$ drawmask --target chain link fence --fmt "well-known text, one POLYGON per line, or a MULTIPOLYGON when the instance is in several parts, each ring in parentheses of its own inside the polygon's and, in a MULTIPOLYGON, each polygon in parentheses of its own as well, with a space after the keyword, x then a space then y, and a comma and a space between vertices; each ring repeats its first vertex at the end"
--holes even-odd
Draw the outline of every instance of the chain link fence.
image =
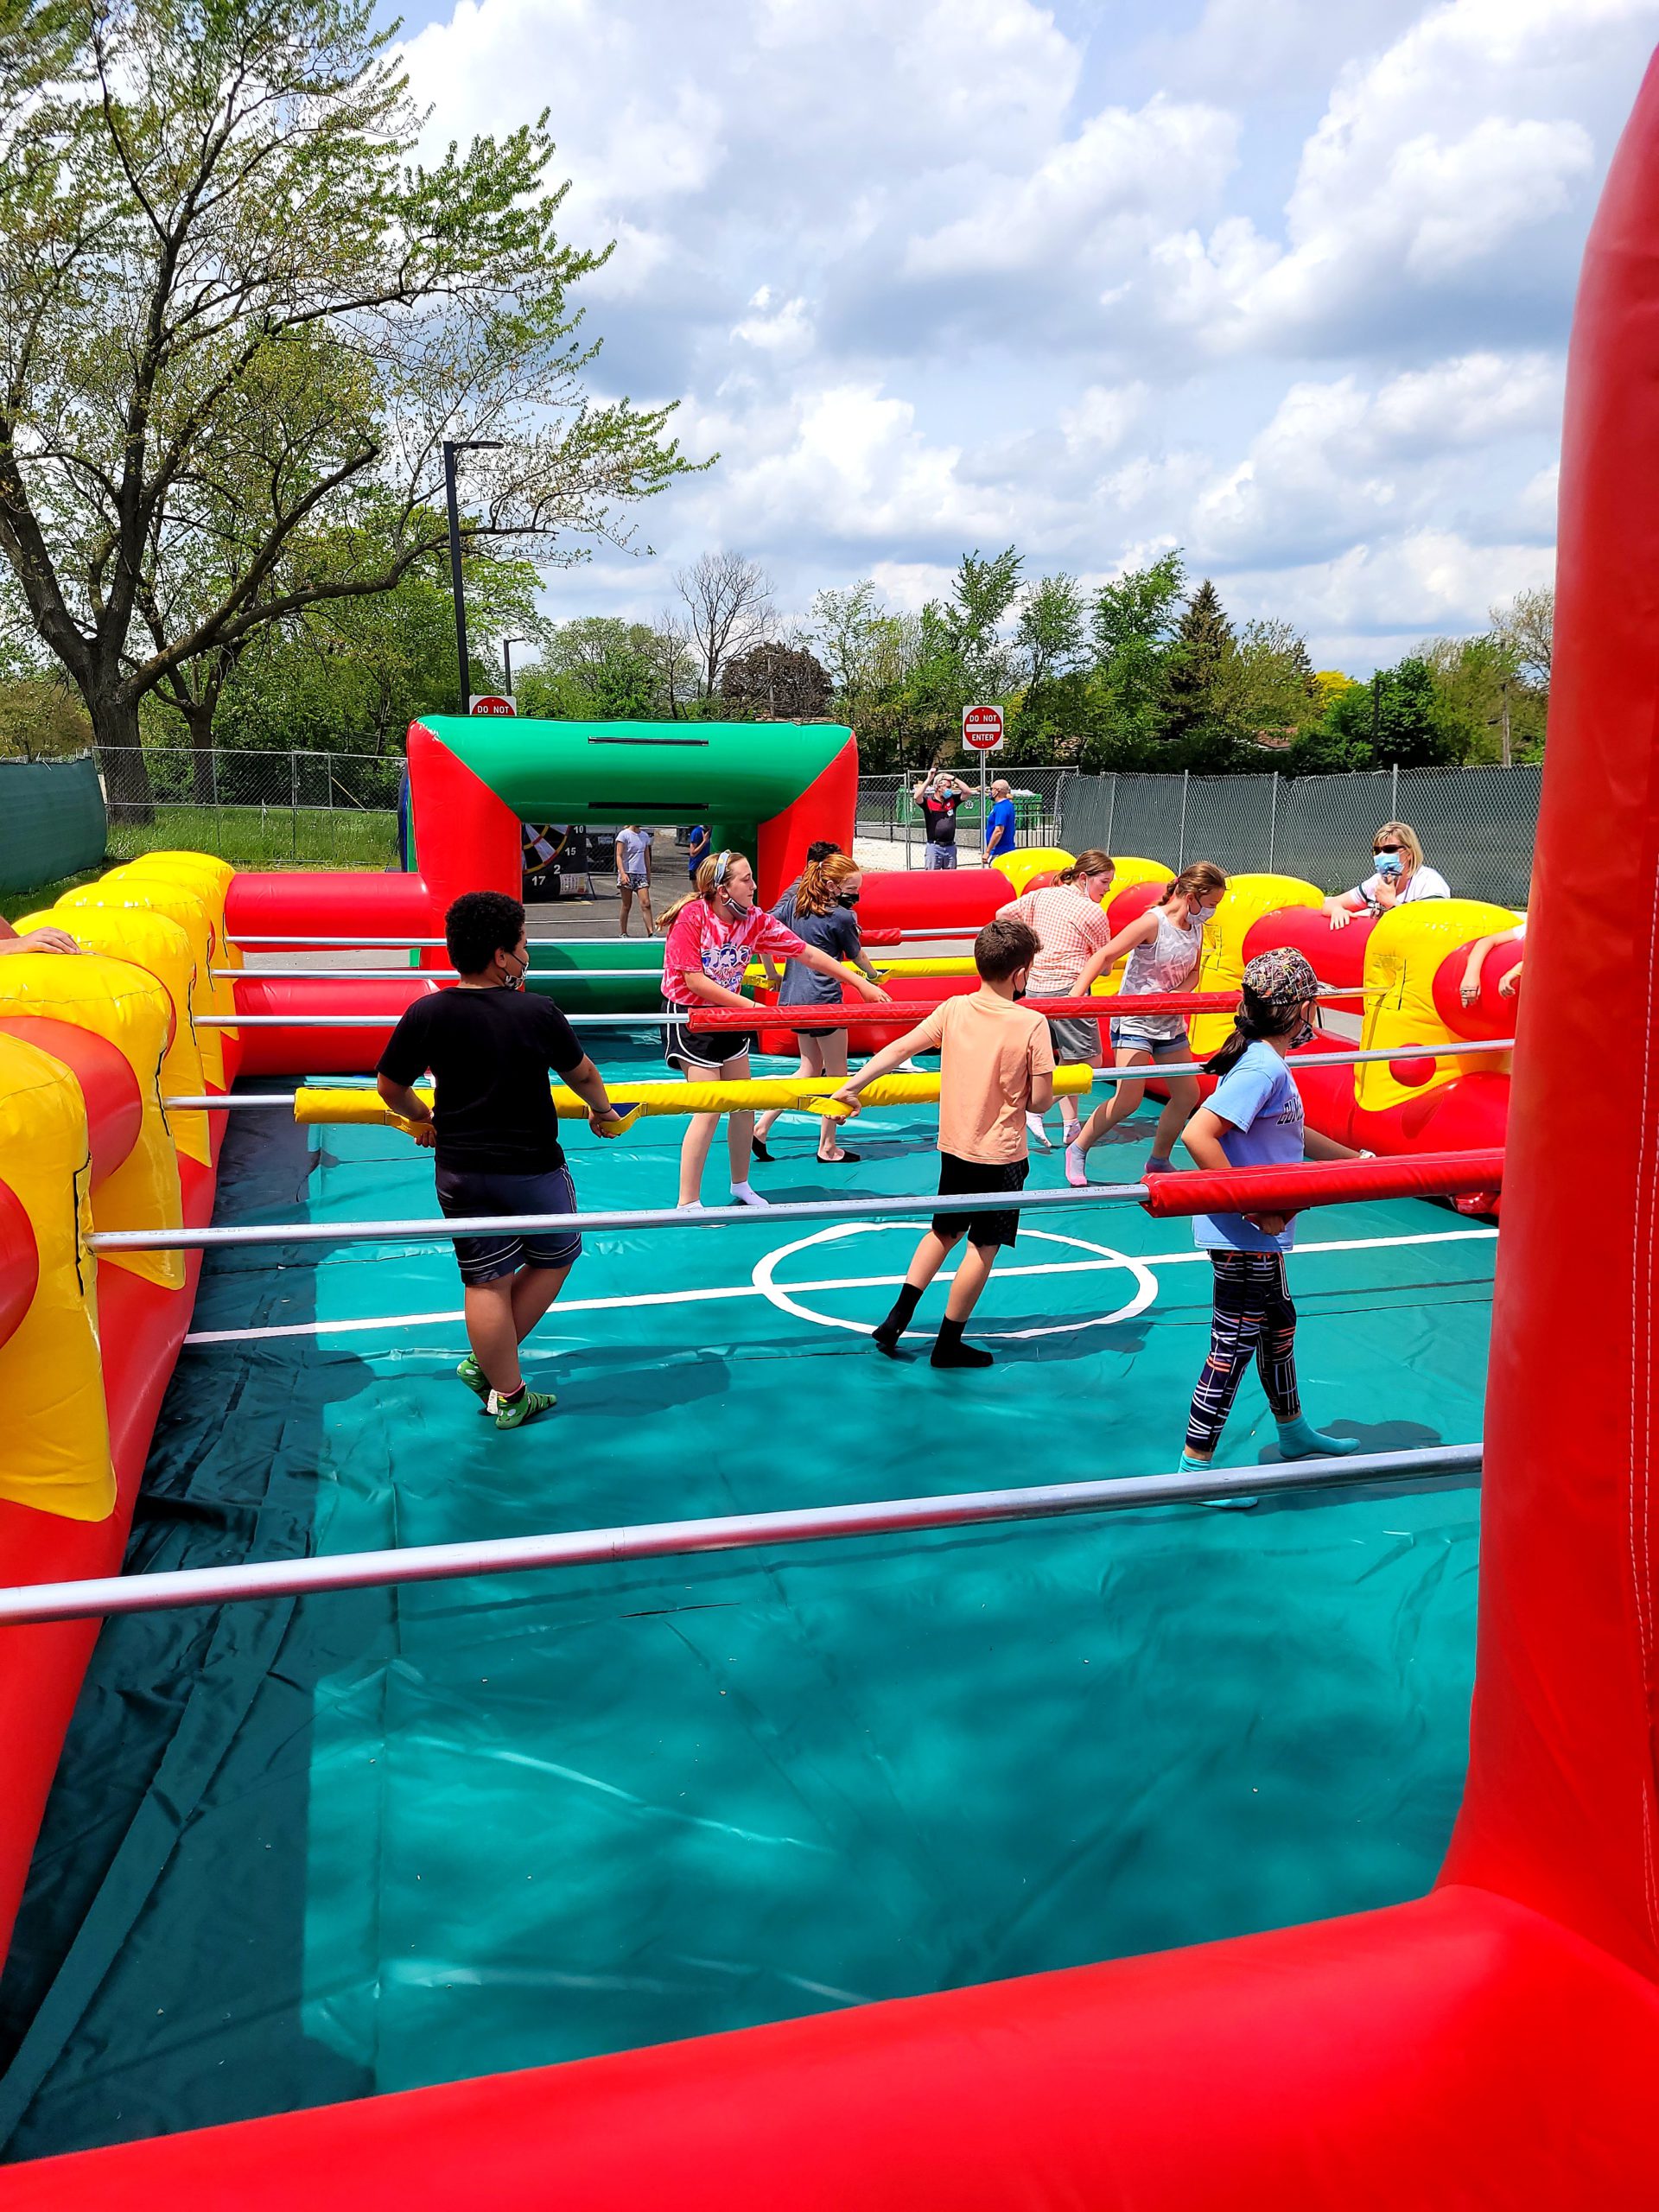
POLYGON ((158 848, 212 851, 240 868, 321 867, 385 868, 397 861, 397 795, 404 767, 403 758, 304 751, 105 747, 98 754, 109 821, 109 850, 124 860, 158 848))
MULTIPOLYGON (((912 794, 922 779, 919 772, 904 774, 861 775, 855 840, 888 866, 922 867, 926 837, 925 820, 912 794)), ((1046 846, 1058 842, 1064 788, 1078 779, 1077 771, 1061 768, 1000 769, 993 764, 995 776, 1005 775, 1012 787, 1020 844, 1027 847, 1046 846)), ((976 764, 967 762, 961 779, 970 785, 972 796, 963 802, 957 817, 957 843, 966 855, 983 844, 976 764)))
POLYGON ((1274 871, 1306 879, 1327 890, 1348 887, 1369 873, 1372 838, 1384 821, 1401 818, 1417 830, 1427 861, 1446 877, 1453 893, 1516 907, 1527 904, 1542 770, 1529 766, 1377 772, 1315 776, 1078 775, 1067 778, 1059 793, 1057 842, 1074 852, 1092 846, 1184 865, 1189 859, 1211 858, 1229 870, 1274 871))
MULTIPOLYGON (((1526 905, 1542 772, 1535 765, 1322 775, 1090 775, 1060 768, 1010 770, 1020 844, 1143 855, 1179 867, 1191 858, 1211 858, 1230 870, 1276 870, 1336 890, 1366 874, 1374 831, 1391 817, 1409 822, 1454 893, 1516 907, 1526 905)), ((397 800, 403 758, 316 752, 143 747, 99 753, 111 852, 123 859, 165 847, 213 851, 241 868, 393 866, 397 860, 397 800)), ((911 773, 861 779, 855 837, 871 865, 922 867, 925 834, 911 773)), ((982 842, 977 790, 958 814, 958 839, 965 860, 982 842)))

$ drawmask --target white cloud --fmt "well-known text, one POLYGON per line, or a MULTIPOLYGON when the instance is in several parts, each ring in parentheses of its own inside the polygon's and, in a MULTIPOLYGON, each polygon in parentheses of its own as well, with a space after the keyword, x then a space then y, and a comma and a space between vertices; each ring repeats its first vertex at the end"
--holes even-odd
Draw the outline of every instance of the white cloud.
POLYGON ((1150 388, 1143 382, 1136 381, 1118 386, 1089 385, 1073 405, 1061 409, 1058 418, 1070 453, 1075 458, 1116 452, 1147 412, 1151 397, 1150 388))
POLYGON ((912 240, 905 257, 904 273, 913 276, 1028 272, 1058 267, 1110 265, 1216 198, 1235 159, 1236 118, 1212 106, 1170 103, 1159 95, 1136 111, 1110 107, 1094 117, 1023 176, 1008 175, 994 144, 975 162, 968 210, 929 235, 912 240))
POLYGON ((898 606, 937 594, 963 550, 1015 543, 1033 569, 1101 576, 1180 543, 1239 613, 1280 613, 1308 626, 1318 658, 1483 618, 1490 600, 1548 571, 1566 327, 1579 245, 1659 12, 1655 0, 1188 0, 1180 10, 984 0, 707 0, 696 10, 671 0, 463 0, 407 45, 416 95, 434 104, 433 140, 515 127, 545 104, 572 186, 561 225, 580 244, 619 243, 609 264, 582 287, 607 389, 685 400, 674 428, 690 454, 721 453, 717 468, 674 487, 642 518, 662 564, 601 562, 559 583, 560 602, 647 611, 667 594, 666 569, 715 542, 756 554, 777 572, 785 603, 873 572, 898 606))
POLYGON ((778 302, 768 286, 762 285, 748 301, 750 313, 733 328, 732 337, 768 353, 795 356, 810 349, 815 335, 804 300, 798 296, 778 302))
POLYGON ((1229 217, 1204 241, 1193 231, 1163 241, 1154 255, 1165 278, 1164 312, 1220 350, 1307 347, 1339 340, 1344 321, 1418 288, 1443 288, 1481 265, 1517 252, 1566 207, 1594 165, 1596 149, 1584 123, 1561 110, 1599 58, 1626 55, 1641 25, 1659 21, 1656 0, 1454 0, 1429 10, 1375 60, 1351 63, 1339 74, 1321 122, 1306 143, 1286 211, 1285 243, 1263 236, 1249 218, 1229 217))

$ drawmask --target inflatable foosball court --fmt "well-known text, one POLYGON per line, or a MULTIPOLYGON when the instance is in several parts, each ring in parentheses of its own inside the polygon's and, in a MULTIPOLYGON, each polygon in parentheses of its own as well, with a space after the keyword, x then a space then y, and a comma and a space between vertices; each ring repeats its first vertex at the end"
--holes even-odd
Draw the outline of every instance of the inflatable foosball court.
MULTIPOLYGON (((569 1123, 585 1255, 525 1354, 554 1411, 504 1435, 460 1380, 460 1294, 429 1165, 365 1087, 381 1042, 410 997, 446 985, 438 925, 456 890, 513 880, 517 816, 552 795, 655 820, 696 797, 776 893, 812 835, 849 830, 857 760, 847 731, 785 733, 760 779, 724 734, 687 770, 626 725, 412 731, 417 871, 403 879, 245 878, 199 855, 153 855, 65 902, 85 956, 0 960, 0 1899, 16 1927, 0 2001, 0 2208, 386 2206, 790 2208, 1639 2206, 1659 2170, 1659 1823, 1649 1716, 1659 1677, 1649 1476, 1656 1214, 1654 901, 1605 893, 1659 877, 1650 597, 1659 448, 1659 87, 1650 82, 1606 188, 1575 325, 1563 481, 1560 632, 1524 993, 1458 988, 1470 945, 1513 918, 1451 899, 1331 935, 1314 886, 1234 874, 1185 1012, 1201 1058, 1259 950, 1297 945, 1322 980, 1321 1031, 1296 1063, 1311 1123, 1376 1159, 1149 1178, 1147 1112, 1122 1122, 1080 1191, 1039 1154, 975 1325, 995 1366, 943 1376, 868 1344, 932 1194, 937 1081, 925 1068, 868 1106, 850 1169, 817 1161, 816 1104, 775 1009, 756 1071, 784 1106, 759 1211, 672 1207, 677 1135, 646 947, 620 979, 554 945, 535 979, 571 1008, 615 1094, 653 1107, 610 1143, 569 1123), (1300 1380, 1309 1411, 1351 1453, 1287 1462, 1249 1380, 1211 1471, 1176 1469, 1209 1312, 1192 1217, 1217 1205, 1295 1211, 1300 1380), (336 940, 415 960, 381 976, 270 973, 336 940)), ((910 1007, 969 983, 952 950, 1020 887, 969 868, 944 888, 868 877, 861 915, 910 1007)), ((1104 1096, 1112 1070, 1072 1063, 1062 1087, 1104 1096)), ((1115 901, 1166 876, 1122 867, 1115 901)))

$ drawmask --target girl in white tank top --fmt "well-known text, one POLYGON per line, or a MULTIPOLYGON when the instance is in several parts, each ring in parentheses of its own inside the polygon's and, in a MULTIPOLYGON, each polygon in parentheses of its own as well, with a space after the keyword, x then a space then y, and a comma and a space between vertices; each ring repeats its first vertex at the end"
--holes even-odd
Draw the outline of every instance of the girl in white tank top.
MULTIPOLYGON (((1084 992, 1126 951, 1130 955, 1113 1026, 1116 1066, 1150 1065, 1158 1059, 1184 1060, 1190 1056, 1186 1020, 1180 1014, 1135 1013, 1135 998, 1190 989, 1197 976, 1205 925, 1213 918, 1226 887, 1225 874, 1214 862, 1197 861, 1184 868, 1155 906, 1148 908, 1097 953, 1078 976, 1077 989, 1084 992)), ((1065 1148, 1066 1180, 1075 1187, 1087 1186, 1087 1152, 1113 1128, 1136 1112, 1145 1094, 1143 1082, 1119 1082, 1110 1100, 1096 1109, 1065 1148)), ((1199 1102, 1197 1078, 1190 1075, 1168 1077, 1168 1098, 1159 1117, 1145 1173, 1169 1172, 1173 1145, 1199 1102)))

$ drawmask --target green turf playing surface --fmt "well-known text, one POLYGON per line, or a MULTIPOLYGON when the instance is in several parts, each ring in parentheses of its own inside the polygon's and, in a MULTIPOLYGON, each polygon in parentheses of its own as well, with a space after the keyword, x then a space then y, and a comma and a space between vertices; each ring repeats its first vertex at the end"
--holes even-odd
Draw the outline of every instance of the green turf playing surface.
MULTIPOLYGON (((1477 1494, 1446 1486, 1285 1501, 1246 1513, 1186 1509, 344 1595, 116 1623, 101 1639, 54 1797, 4 1999, 0 2133, 14 2158, 622 2047, 1347 1911, 1412 1895, 1433 1878, 1462 1783, 1473 1649, 1477 1494)), ((769 1223, 595 1237, 525 1363, 558 1411, 504 1437, 452 1374, 465 1345, 446 1249, 257 1248, 215 1259, 203 1275, 197 1332, 293 1331, 191 1345, 163 1409, 130 1564, 149 1568, 1168 1470, 1207 1338, 1209 1277, 1185 1224, 1098 1206, 1042 1215, 991 1282, 974 1336, 999 1353, 984 1375, 887 1363, 853 1329, 885 1312, 918 1224, 830 1235, 769 1223)), ((1478 1438, 1494 1240, 1446 1210, 1402 1202, 1307 1215, 1291 1269, 1307 1411, 1374 1449, 1478 1438)), ((226 1151, 219 1221, 432 1215, 431 1160, 389 1130, 296 1131, 278 1116, 238 1116, 226 1151)), ((848 1133, 861 1166, 819 1169, 806 1122, 782 1122, 756 1185, 776 1198, 931 1188, 931 1114, 874 1109, 848 1133)), ((679 1123, 651 1121, 611 1147, 578 1133, 571 1160, 585 1208, 671 1204, 679 1123)), ((1233 1465, 1270 1453, 1273 1425, 1249 1376, 1219 1458, 1233 1465)), ((1091 1162, 1103 1180, 1139 1170, 1145 1122, 1091 1162)), ((1061 1181, 1058 1154, 1033 1166, 1035 1185, 1061 1181)))

